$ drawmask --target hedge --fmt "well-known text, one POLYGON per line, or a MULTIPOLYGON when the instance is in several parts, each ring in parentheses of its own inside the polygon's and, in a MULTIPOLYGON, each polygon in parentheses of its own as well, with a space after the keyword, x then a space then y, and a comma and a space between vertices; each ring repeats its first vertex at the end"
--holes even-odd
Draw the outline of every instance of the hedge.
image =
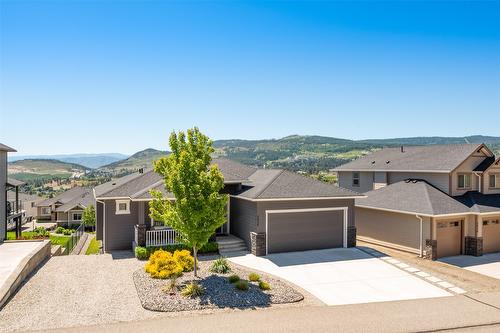
MULTIPOLYGON (((159 249, 173 253, 176 250, 189 250, 192 254, 192 248, 186 245, 182 244, 176 244, 174 245, 168 245, 157 247, 137 247, 135 252, 137 258, 143 260, 149 258, 150 255, 159 249), (144 259, 144 249, 145 249, 147 257, 144 259)), ((199 254, 208 253, 214 253, 218 252, 218 242, 209 242, 200 249, 198 251, 199 254)))

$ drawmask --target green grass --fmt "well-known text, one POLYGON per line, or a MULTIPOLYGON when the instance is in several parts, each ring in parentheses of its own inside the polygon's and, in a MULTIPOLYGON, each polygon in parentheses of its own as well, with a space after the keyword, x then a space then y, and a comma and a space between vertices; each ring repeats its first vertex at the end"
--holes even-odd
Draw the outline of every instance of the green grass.
POLYGON ((88 249, 87 247, 86 255, 97 254, 99 253, 100 245, 100 241, 96 240, 95 236, 94 238, 91 239, 88 249))
MULTIPOLYGON (((65 248, 67 247, 71 237, 70 236, 58 235, 52 235, 52 233, 49 237, 50 240, 52 245, 60 245, 65 248)), ((33 239, 33 238, 36 234, 33 232, 22 232, 22 237, 25 239, 33 239)), ((8 231, 7 234, 7 240, 15 240, 15 231, 8 231)))

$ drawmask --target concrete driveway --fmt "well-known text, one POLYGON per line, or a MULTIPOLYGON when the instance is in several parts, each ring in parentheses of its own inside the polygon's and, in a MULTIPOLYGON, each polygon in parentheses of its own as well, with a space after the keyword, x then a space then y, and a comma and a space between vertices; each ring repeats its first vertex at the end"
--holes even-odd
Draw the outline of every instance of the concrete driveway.
POLYGON ((228 258, 233 262, 257 270, 266 272, 285 279, 309 292, 328 305, 352 304, 426 298, 452 296, 448 292, 383 261, 355 248, 345 248, 340 249, 333 249, 273 254, 263 257, 256 257, 250 254, 243 256, 228 258))
POLYGON ((471 271, 495 278, 500 280, 500 252, 494 253, 486 254, 480 257, 468 256, 463 255, 444 258, 440 259, 439 261, 443 262, 463 268, 471 271))

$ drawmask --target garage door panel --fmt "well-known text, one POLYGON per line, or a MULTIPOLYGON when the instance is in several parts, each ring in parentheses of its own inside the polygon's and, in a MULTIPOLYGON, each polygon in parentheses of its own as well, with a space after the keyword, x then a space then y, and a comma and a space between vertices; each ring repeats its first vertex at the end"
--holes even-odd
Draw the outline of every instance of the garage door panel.
POLYGON ((500 220, 488 220, 483 223, 483 253, 487 253, 500 252, 500 220))
POLYGON ((461 229, 462 221, 454 221, 452 222, 438 222, 437 229, 437 256, 438 258, 450 256, 461 255, 461 229))
POLYGON ((269 213, 267 229, 268 253, 272 253, 330 248, 343 246, 343 222, 344 216, 342 210, 338 211, 293 212, 287 213, 269 213))

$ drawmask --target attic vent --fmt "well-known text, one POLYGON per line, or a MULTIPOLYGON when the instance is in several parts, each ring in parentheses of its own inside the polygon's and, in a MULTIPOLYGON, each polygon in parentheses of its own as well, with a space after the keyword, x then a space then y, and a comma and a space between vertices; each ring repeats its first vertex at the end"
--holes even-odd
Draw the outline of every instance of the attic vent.
POLYGON ((116 183, 112 183, 113 186, 117 184, 116 183))
POLYGON ((371 164, 375 164, 377 162, 373 161, 372 160, 371 164))
POLYGON ((386 161, 386 164, 389 164, 390 162, 391 161, 386 161))

